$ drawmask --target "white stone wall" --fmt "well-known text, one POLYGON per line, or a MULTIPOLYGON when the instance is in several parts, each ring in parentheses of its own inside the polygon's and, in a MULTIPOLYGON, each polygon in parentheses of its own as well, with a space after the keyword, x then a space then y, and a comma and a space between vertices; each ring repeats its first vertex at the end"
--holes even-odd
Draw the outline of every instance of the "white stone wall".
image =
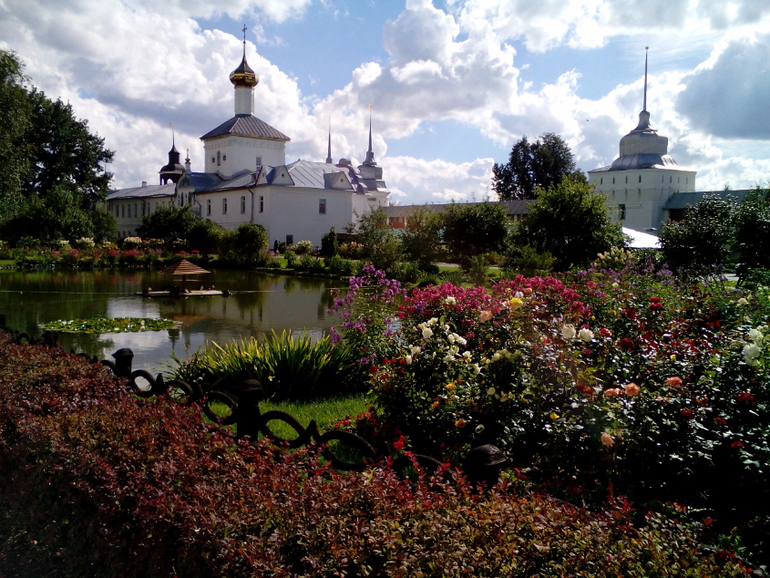
POLYGON ((254 172, 256 168, 256 158, 260 157, 263 166, 285 166, 285 142, 263 139, 248 138, 230 135, 225 137, 206 140, 204 144, 205 156, 205 173, 212 173, 220 172, 226 179, 244 170, 254 172))
POLYGON ((625 218, 622 226, 641 231, 660 228, 663 218, 662 207, 673 192, 693 192, 695 188, 695 171, 664 169, 642 169, 640 170, 596 172, 589 173, 589 183, 595 185, 597 191, 603 195, 610 210, 610 216, 614 222, 620 221, 620 207, 625 205, 625 218))

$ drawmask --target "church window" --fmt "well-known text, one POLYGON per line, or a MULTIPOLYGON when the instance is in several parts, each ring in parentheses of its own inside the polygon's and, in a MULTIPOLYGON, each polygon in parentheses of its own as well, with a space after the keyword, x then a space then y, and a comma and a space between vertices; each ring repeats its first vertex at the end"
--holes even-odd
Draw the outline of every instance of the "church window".
POLYGON ((217 166, 221 166, 221 153, 219 150, 217 153, 217 166))
POLYGON ((227 214, 227 198, 223 198, 222 203, 222 213, 223 215, 227 214))
POLYGON ((320 199, 319 202, 319 214, 321 214, 325 215, 326 213, 326 199, 320 199))
POLYGON ((224 163, 226 160, 226 155, 223 155, 222 160, 224 163))
POLYGON ((626 216, 626 205, 624 204, 619 204, 618 207, 618 219, 621 221, 625 220, 626 216))
POLYGON ((615 184, 615 177, 613 177, 612 182, 612 184, 615 184))
POLYGON ((240 203, 240 210, 241 214, 244 214, 246 211, 246 198, 245 196, 241 196, 240 203))
POLYGON ((616 198, 615 197, 615 192, 616 191, 612 190, 612 199, 616 198))
POLYGON ((212 157, 211 161, 213 164, 216 160, 215 157, 212 157))
POLYGON ((628 176, 626 176, 625 178, 625 182, 627 185, 628 181, 628 176))
POLYGON ((264 212, 264 196, 260 196, 259 201, 259 212, 262 213, 264 212))
POLYGON ((141 205, 142 209, 142 216, 145 216, 146 208, 145 201, 142 201, 141 205))
POLYGON ((207 216, 211 215, 211 199, 208 199, 207 202, 207 216))
POLYGON ((642 181, 642 177, 643 176, 639 175, 638 180, 639 183, 643 182, 642 181))
POLYGON ((256 159, 256 170, 259 171, 262 165, 262 158, 261 156, 257 156, 256 159))
POLYGON ((125 218, 125 205, 122 205, 121 207, 122 217, 125 218))
POLYGON ((133 210, 135 219, 138 215, 138 208, 137 203, 135 203, 133 204, 134 212, 133 210))
POLYGON ((290 246, 293 245, 293 235, 286 235, 286 246, 290 246))
POLYGON ((603 184, 603 178, 600 178, 600 185, 603 184))

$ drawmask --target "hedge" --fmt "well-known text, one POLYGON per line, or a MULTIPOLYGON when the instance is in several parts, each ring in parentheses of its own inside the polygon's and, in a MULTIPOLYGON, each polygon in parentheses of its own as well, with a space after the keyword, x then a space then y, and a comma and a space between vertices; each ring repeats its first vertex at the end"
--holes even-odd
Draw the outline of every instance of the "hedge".
POLYGON ((333 472, 313 448, 292 453, 281 451, 266 442, 236 443, 229 434, 202 420, 198 407, 182 407, 167 399, 138 400, 107 369, 57 348, 13 344, 7 336, 0 335, 0 572, 4 577, 135 576, 157 577, 262 576, 737 576, 750 572, 731 552, 707 552, 697 543, 697 529, 650 514, 643 525, 634 525, 635 515, 629 504, 618 498, 599 514, 541 495, 521 494, 503 481, 490 492, 473 491, 456 471, 453 483, 424 478, 402 479, 384 462, 358 475, 333 472))

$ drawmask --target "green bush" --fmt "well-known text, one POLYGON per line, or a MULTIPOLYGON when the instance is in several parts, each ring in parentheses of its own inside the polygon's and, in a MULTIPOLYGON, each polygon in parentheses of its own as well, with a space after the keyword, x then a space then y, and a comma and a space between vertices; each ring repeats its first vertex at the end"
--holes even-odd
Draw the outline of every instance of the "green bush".
POLYGON ((322 236, 320 254, 326 258, 338 255, 340 250, 338 239, 334 227, 332 227, 329 232, 322 236))

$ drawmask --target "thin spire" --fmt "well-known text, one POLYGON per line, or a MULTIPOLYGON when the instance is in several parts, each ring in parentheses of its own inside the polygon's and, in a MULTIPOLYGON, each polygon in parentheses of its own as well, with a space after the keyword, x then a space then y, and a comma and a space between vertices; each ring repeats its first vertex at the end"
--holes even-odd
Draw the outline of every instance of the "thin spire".
POLYGON ((242 30, 243 32, 243 58, 245 59, 246 38, 246 32, 247 28, 245 24, 245 22, 242 30))
POLYGON ((176 149, 175 148, 175 133, 173 125, 173 121, 171 121, 170 123, 169 121, 169 126, 172 130, 172 150, 176 149))
POLYGON ((375 165, 376 163, 374 156, 372 144, 372 106, 370 103, 368 106, 370 119, 369 117, 369 146, 368 150, 366 154, 366 160, 364 161, 364 165, 375 165))
POLYGON ((645 46, 645 69, 644 90, 643 111, 647 110, 646 104, 647 102, 647 74, 648 54, 649 46, 645 46))
POLYGON ((328 149, 326 161, 327 164, 333 164, 331 148, 331 124, 330 115, 329 117, 329 122, 328 143, 328 149))

